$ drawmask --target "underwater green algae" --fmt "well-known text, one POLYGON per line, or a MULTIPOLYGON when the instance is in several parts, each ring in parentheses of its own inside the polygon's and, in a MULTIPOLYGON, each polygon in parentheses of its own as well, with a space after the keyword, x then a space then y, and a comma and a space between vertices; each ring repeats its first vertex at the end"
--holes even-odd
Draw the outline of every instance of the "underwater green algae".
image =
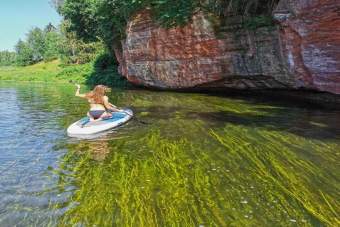
POLYGON ((92 151, 96 150, 91 143, 85 143, 81 149, 88 150, 79 155, 73 154, 74 164, 69 165, 70 171, 74 172, 75 195, 70 202, 76 205, 61 217, 61 225, 136 226, 285 226, 296 223, 300 226, 335 226, 340 223, 336 212, 339 208, 339 175, 337 171, 339 167, 339 144, 320 140, 307 133, 310 128, 316 131, 325 129, 323 121, 311 118, 309 123, 300 123, 288 107, 253 103, 237 99, 229 99, 217 97, 206 97, 202 95, 176 94, 159 94, 155 96, 148 94, 137 98, 133 92, 125 95, 128 100, 137 100, 130 104, 140 107, 140 112, 155 112, 155 108, 163 110, 156 117, 158 125, 151 128, 140 128, 139 136, 125 140, 107 142, 107 151, 104 158, 98 158, 92 151), (282 121, 288 123, 281 126, 282 121))
POLYGON ((91 138, 72 138, 65 135, 66 127, 76 120, 82 118, 88 109, 87 101, 74 98, 74 87, 37 85, 30 89, 25 84, 17 93, 18 100, 12 103, 22 102, 20 109, 28 115, 26 126, 18 132, 17 140, 13 140, 14 133, 9 135, 10 140, 22 142, 8 146, 8 142, 4 141, 5 146, 12 147, 5 156, 16 154, 18 158, 8 161, 5 169, 1 166, 8 173, 1 172, 1 203, 0 226, 16 225, 23 226, 256 226, 339 226, 340 180, 339 166, 340 162, 339 141, 339 112, 329 111, 299 103, 295 104, 242 97, 223 97, 214 95, 124 90, 113 91, 109 100, 114 104, 131 108, 138 119, 156 123, 151 125, 141 125, 134 120, 120 128, 110 131, 107 135, 91 138))
POLYGON ((225 129, 223 138, 213 132, 212 133, 221 143, 225 147, 231 152, 235 154, 234 159, 238 159, 240 163, 248 163, 240 168, 242 173, 247 172, 250 178, 259 183, 270 185, 274 190, 271 191, 272 196, 277 198, 277 202, 280 202, 283 209, 287 209, 287 213, 291 211, 291 203, 295 203, 301 208, 305 210, 292 213, 295 217, 305 220, 304 215, 308 214, 326 224, 332 226, 338 226, 340 220, 338 216, 333 210, 340 210, 340 204, 338 199, 339 187, 340 185, 338 176, 333 174, 339 169, 338 159, 339 161, 338 145, 333 143, 326 144, 318 141, 306 139, 289 133, 274 131, 268 131, 261 129, 251 129, 252 132, 243 128, 230 125, 225 129), (323 195, 321 191, 327 191, 327 196, 332 203, 332 206, 323 195), (324 170, 327 165, 327 171, 324 170))
POLYGON ((73 206, 60 219, 60 226, 199 226, 283 226, 297 222, 301 226, 325 225, 334 226, 339 225, 339 218, 335 211, 340 209, 340 204, 337 198, 340 186, 337 171, 339 158, 335 144, 328 144, 303 138, 289 133, 242 127, 228 124, 221 132, 210 131, 206 133, 210 136, 210 150, 206 150, 197 144, 184 138, 177 141, 170 141, 162 136, 159 130, 154 130, 138 141, 125 140, 110 142, 106 145, 109 153, 102 150, 98 151, 106 156, 104 161, 96 161, 91 152, 97 148, 89 142, 75 149, 76 152, 64 157, 64 169, 71 173, 72 184, 76 189, 72 198, 69 202, 73 206), (310 162, 305 154, 299 153, 313 148, 313 154, 307 154, 317 162, 310 162), (323 162, 327 162, 328 171, 323 170, 323 162))

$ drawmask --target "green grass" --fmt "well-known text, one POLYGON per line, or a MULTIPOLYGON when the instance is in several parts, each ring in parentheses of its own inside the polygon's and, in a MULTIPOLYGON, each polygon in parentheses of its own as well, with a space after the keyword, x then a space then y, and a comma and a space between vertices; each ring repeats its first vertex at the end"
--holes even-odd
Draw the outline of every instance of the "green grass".
POLYGON ((23 67, 0 67, 0 81, 25 82, 48 83, 67 83, 71 80, 81 83, 96 84, 103 84, 111 86, 120 87, 130 87, 134 85, 127 82, 125 78, 121 78, 116 71, 114 66, 106 70, 101 70, 99 71, 94 68, 94 62, 92 62, 80 65, 66 66, 61 66, 60 60, 50 62, 46 63, 42 62, 34 65, 23 67))
POLYGON ((91 63, 82 65, 71 66, 67 67, 62 67, 60 60, 50 62, 46 63, 42 62, 34 65, 23 67, 4 67, 0 68, 0 81, 25 82, 53 83, 67 83, 71 79, 78 82, 83 83, 85 82, 88 75, 93 71, 93 67, 91 63))

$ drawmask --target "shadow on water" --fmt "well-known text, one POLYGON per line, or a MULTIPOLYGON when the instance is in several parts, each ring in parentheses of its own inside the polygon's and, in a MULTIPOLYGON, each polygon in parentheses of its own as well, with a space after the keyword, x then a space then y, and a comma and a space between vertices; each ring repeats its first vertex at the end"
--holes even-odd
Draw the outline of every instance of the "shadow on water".
POLYGON ((321 139, 327 139, 331 138, 336 139, 340 139, 340 107, 337 103, 319 102, 304 98, 301 98, 293 102, 286 97, 277 98, 269 97, 265 97, 262 95, 236 94, 224 95, 218 94, 208 94, 213 99, 205 98, 201 99, 196 97, 199 101, 191 103, 187 105, 177 105, 182 102, 181 98, 168 102, 175 104, 166 106, 159 105, 133 106, 140 112, 145 112, 158 113, 155 117, 158 120, 169 120, 175 117, 191 119, 197 118, 205 122, 211 127, 229 123, 231 124, 255 127, 264 127, 268 130, 273 130, 285 131, 308 138, 321 139))
MULTIPOLYGON (((215 122, 215 124, 219 124, 222 122, 229 123, 235 125, 241 125, 255 127, 264 127, 268 130, 275 131, 285 131, 308 138, 322 139, 323 138, 340 138, 340 130, 338 126, 340 125, 339 118, 335 116, 326 119, 322 113, 318 116, 317 112, 311 115, 310 111, 303 111, 299 110, 298 113, 289 111, 280 110, 278 111, 271 111, 271 115, 268 115, 239 113, 224 111, 209 113, 192 113, 189 115, 195 115, 203 120, 207 119, 211 122, 215 122), (300 121, 302 117, 304 121, 300 121)), ((266 109, 258 108, 257 112, 262 112, 266 109)))

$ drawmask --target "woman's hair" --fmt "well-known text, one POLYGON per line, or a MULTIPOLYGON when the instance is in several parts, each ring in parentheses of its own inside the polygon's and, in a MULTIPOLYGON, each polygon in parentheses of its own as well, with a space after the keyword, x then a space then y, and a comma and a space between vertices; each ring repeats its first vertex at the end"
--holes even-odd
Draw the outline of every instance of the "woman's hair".
POLYGON ((98 103, 102 103, 104 102, 103 98, 105 94, 106 86, 102 85, 97 85, 94 89, 94 90, 86 94, 86 98, 92 101, 93 102, 98 103))

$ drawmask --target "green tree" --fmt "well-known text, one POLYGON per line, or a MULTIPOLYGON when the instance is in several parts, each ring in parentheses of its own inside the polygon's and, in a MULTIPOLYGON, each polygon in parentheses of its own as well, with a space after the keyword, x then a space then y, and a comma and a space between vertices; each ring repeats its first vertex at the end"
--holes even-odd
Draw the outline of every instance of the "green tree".
POLYGON ((45 37, 42 30, 40 28, 36 27, 31 29, 30 29, 28 34, 27 35, 27 42, 29 45, 33 50, 33 60, 38 62, 42 60, 43 58, 45 47, 45 37))
POLYGON ((115 45, 120 44, 120 40, 125 36, 125 30, 128 21, 139 13, 147 15, 155 22, 160 23, 163 27, 168 28, 179 26, 183 27, 187 24, 192 22, 192 17, 199 13, 205 12, 214 13, 218 18, 222 17, 226 17, 234 15, 242 15, 247 18, 252 14, 262 14, 270 12, 279 0, 185 0, 99 0, 52 0, 52 4, 62 16, 72 22, 68 31, 75 31, 78 38, 82 38, 85 42, 95 41, 99 38, 110 48, 115 45))
POLYGON ((67 65, 72 64, 78 63, 77 64, 85 63, 89 62, 93 60, 97 54, 103 50, 103 46, 101 42, 92 42, 86 43, 76 37, 76 32, 68 30, 71 25, 70 21, 66 20, 62 22, 60 28, 60 32, 62 36, 60 44, 60 50, 62 62, 67 65))
POLYGON ((15 62, 16 55, 15 52, 10 52, 6 50, 7 51, 1 51, 0 54, 0 66, 9 66, 14 64, 15 62))
POLYGON ((43 33, 45 34, 45 37, 47 33, 53 30, 57 30, 50 22, 44 29, 43 33))
POLYGON ((115 43, 120 43, 120 39, 124 36, 126 24, 131 15, 139 8, 141 9, 148 4, 149 0, 138 1, 128 0, 119 0, 111 1, 105 0, 101 1, 85 0, 53 0, 58 12, 66 19, 72 22, 68 28, 68 31, 75 31, 78 39, 82 39, 86 42, 92 42, 101 40, 109 47, 115 43))
POLYGON ((31 64, 35 61, 33 61, 34 51, 30 46, 29 44, 19 39, 18 43, 15 45, 16 57, 16 64, 20 66, 26 66, 31 64))
POLYGON ((57 59, 59 55, 61 47, 61 36, 58 34, 56 29, 52 29, 46 33, 45 38, 44 53, 43 58, 45 62, 48 62, 57 59))

